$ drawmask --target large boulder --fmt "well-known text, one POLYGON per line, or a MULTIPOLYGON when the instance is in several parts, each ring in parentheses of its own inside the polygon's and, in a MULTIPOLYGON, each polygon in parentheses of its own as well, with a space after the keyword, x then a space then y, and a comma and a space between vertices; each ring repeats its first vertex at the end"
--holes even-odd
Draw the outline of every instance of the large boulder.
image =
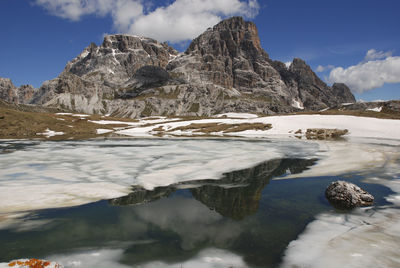
POLYGON ((330 201, 330 203, 339 208, 348 209, 363 206, 368 206, 373 204, 374 197, 366 191, 354 184, 344 181, 335 181, 330 184, 326 190, 325 193, 326 198, 330 201))

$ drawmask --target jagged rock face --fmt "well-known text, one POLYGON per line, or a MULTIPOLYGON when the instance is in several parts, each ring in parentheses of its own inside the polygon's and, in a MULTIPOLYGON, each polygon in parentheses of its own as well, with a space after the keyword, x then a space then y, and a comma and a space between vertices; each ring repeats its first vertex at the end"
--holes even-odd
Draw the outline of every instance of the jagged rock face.
POLYGON ((279 74, 272 68, 268 62, 268 55, 261 47, 256 26, 251 22, 246 22, 240 17, 235 17, 231 19, 223 21, 193 40, 185 54, 201 59, 197 68, 200 68, 202 74, 210 81, 216 84, 229 88, 233 87, 238 88, 244 87, 247 88, 256 87, 258 82, 266 81, 270 77, 278 78, 279 74))
POLYGON ((14 85, 10 79, 6 78, 0 78, 0 98, 5 101, 7 102, 14 103, 18 103, 18 100, 17 89, 14 85))
POLYGON ((340 103, 355 103, 356 101, 355 97, 354 96, 351 92, 349 88, 343 83, 335 83, 332 85, 332 89, 337 98, 340 103))
POLYGON ((23 85, 19 88, 15 87, 11 80, 7 78, 0 78, 0 99, 1 99, 7 102, 15 104, 29 104, 31 101, 36 91, 36 90, 33 86, 29 85, 23 85))
POLYGON ((283 63, 277 61, 273 62, 273 66, 277 69, 280 74, 282 79, 285 83, 292 94, 297 95, 298 101, 302 103, 303 107, 307 108, 311 110, 316 110, 337 105, 343 103, 355 102, 355 99, 349 88, 344 84, 335 84, 331 87, 330 87, 320 79, 304 61, 298 58, 295 58, 288 69, 283 63))
POLYGON ((211 83, 229 89, 233 88, 239 91, 246 98, 249 94, 254 98, 261 97, 259 98, 270 99, 270 103, 289 105, 289 102, 282 103, 283 98, 289 99, 290 95, 286 90, 286 86, 280 78, 279 74, 271 65, 268 55, 261 47, 256 26, 251 22, 246 22, 240 17, 235 17, 228 20, 223 21, 193 40, 186 52, 169 63, 167 69, 173 72, 183 73, 191 83, 211 83))
POLYGON ((22 86, 18 88, 17 93, 18 91, 18 102, 22 104, 29 104, 31 101, 34 95, 37 90, 31 85, 22 85, 22 86))
POLYGON ((168 64, 169 60, 176 56, 179 53, 165 43, 160 43, 153 39, 135 36, 123 35, 110 35, 105 37, 101 46, 97 46, 93 43, 89 46, 76 58, 67 64, 63 73, 72 73, 88 81, 105 84, 111 86, 119 86, 129 80, 135 73, 138 69, 146 65, 157 66, 164 68, 168 64))
POLYGON ((149 38, 119 34, 106 36, 100 47, 92 43, 77 57, 67 64, 60 76, 43 84, 39 90, 26 87, 14 94, 14 87, 8 84, 0 90, 3 99, 67 109, 88 113, 99 113, 132 118, 154 115, 167 115, 208 116, 219 113, 230 112, 245 112, 269 114, 293 112, 303 109, 315 110, 337 105, 343 102, 354 102, 354 97, 345 85, 339 84, 329 87, 321 81, 304 61, 295 59, 289 69, 281 62, 271 60, 261 46, 256 26, 251 22, 247 22, 239 17, 234 17, 221 22, 192 41, 185 53, 179 53, 168 45, 149 38))

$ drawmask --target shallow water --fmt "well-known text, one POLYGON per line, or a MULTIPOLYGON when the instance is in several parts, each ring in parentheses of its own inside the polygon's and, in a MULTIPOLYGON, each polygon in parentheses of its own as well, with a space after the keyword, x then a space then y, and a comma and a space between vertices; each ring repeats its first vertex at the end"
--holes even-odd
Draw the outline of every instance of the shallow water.
MULTIPOLYGON (((264 267, 291 266, 294 262, 308 268, 309 263, 295 254, 305 254, 311 243, 318 243, 324 235, 318 234, 318 239, 312 240, 308 234, 316 234, 315 227, 321 220, 324 224, 338 223, 331 216, 348 219, 360 216, 360 221, 351 221, 356 227, 364 224, 365 219, 363 213, 378 215, 393 209, 400 216, 395 200, 398 192, 396 187, 390 187, 390 183, 398 181, 398 159, 393 159, 393 152, 398 151, 396 146, 365 144, 353 148, 364 148, 366 153, 388 152, 386 158, 379 156, 375 162, 361 163, 359 169, 350 172, 343 166, 344 172, 334 176, 316 176, 312 172, 318 169, 318 164, 330 158, 323 156, 327 148, 318 144, 299 141, 193 140, 124 140, 120 141, 94 141, 78 143, 7 142, 2 144, 3 152, 1 159, 2 170, 0 174, 0 200, 6 205, 14 199, 7 200, 3 197, 11 182, 13 187, 23 187, 31 177, 31 184, 56 190, 56 195, 43 191, 48 195, 42 204, 46 209, 21 212, 8 210, 0 214, 7 219, 0 222, 0 262, 5 262, 18 258, 45 258, 60 262, 69 267, 264 267), (370 209, 347 212, 335 210, 325 199, 324 191, 330 182, 339 178, 356 183, 374 195, 376 203, 370 209), (78 199, 87 204, 71 207, 59 208, 56 185, 75 185, 74 191, 65 190, 70 196, 79 191, 80 181, 83 177, 87 181, 78 199), (121 186, 126 190, 117 189, 117 198, 93 202, 87 196, 87 187, 95 187, 104 182, 121 186), (149 178, 153 181, 150 166, 157 174, 169 174, 171 164, 176 169, 164 183, 150 185, 142 182, 149 178), (109 176, 100 181, 95 170, 91 171, 88 167, 99 168, 109 176), (112 155, 111 165, 101 156, 107 153, 112 155), (70 172, 78 166, 76 179, 70 172), (252 152, 253 156, 243 157, 244 152, 252 152), (384 181, 370 180, 378 176, 384 181), (197 155, 188 156, 198 151, 197 155), (303 176, 308 173, 314 176, 303 176)), ((395 220, 394 226, 399 226, 400 219, 392 216, 395 220)), ((313 251, 313 259, 322 258, 313 251)), ((381 233, 385 234, 384 225, 381 233)))

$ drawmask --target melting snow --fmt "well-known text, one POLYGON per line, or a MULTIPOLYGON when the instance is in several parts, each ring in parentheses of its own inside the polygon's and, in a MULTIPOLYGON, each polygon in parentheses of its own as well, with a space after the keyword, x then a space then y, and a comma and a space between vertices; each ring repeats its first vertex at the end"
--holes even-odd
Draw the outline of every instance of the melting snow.
POLYGON ((36 133, 36 135, 43 135, 47 137, 50 137, 58 135, 63 135, 66 133, 62 132, 56 132, 51 130, 47 128, 45 131, 46 132, 40 133, 36 133))
POLYGON ((292 101, 292 107, 299 108, 297 109, 301 109, 303 110, 304 108, 302 104, 298 101, 294 99, 292 101))
MULTIPOLYGON (((248 130, 240 132, 234 132, 230 135, 249 137, 272 137, 277 135, 292 136, 294 132, 301 129, 304 136, 308 128, 329 128, 348 129, 349 133, 345 136, 352 137, 364 137, 375 138, 398 139, 400 136, 400 120, 382 119, 341 115, 301 115, 279 116, 258 117, 252 114, 227 113, 227 114, 218 115, 214 118, 183 121, 180 121, 179 118, 171 119, 164 118, 151 120, 141 120, 136 123, 129 123, 117 121, 90 121, 99 124, 126 124, 134 127, 117 132, 120 134, 130 136, 151 136, 155 128, 161 127, 165 130, 167 130, 192 124, 205 124, 212 123, 235 124, 257 123, 272 124, 272 129, 262 131, 258 130, 248 130), (145 126, 150 123, 155 125, 150 126, 145 126), (167 122, 176 120, 178 122, 167 122)), ((188 130, 184 131, 178 131, 169 133, 179 135, 192 135, 194 130, 188 130)), ((224 133, 215 133, 219 135, 224 133)))
POLYGON ((380 107, 365 109, 368 111, 381 112, 383 107, 382 106, 380 107))
POLYGON ((106 129, 98 129, 96 130, 97 134, 103 134, 108 133, 113 131, 114 130, 106 129))

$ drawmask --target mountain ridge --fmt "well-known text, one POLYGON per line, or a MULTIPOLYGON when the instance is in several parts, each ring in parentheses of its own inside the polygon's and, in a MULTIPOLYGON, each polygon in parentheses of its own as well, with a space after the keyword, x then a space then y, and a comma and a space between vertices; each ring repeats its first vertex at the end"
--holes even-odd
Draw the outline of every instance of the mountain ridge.
POLYGON ((193 40, 185 52, 180 53, 165 43, 161 43, 151 38, 119 34, 105 36, 103 43, 98 46, 92 43, 75 58, 71 60, 57 78, 47 81, 38 89, 18 89, 7 82, 0 83, 0 98, 16 103, 26 103, 66 109, 92 114, 110 114, 114 116, 135 118, 156 115, 165 115, 208 116, 219 113, 232 112, 249 112, 265 114, 287 113, 303 110, 317 110, 339 105, 345 102, 356 102, 347 85, 335 83, 331 88, 321 80, 302 59, 294 59, 289 69, 281 62, 271 60, 268 54, 261 46, 256 25, 239 17, 233 17, 222 21, 193 40))

